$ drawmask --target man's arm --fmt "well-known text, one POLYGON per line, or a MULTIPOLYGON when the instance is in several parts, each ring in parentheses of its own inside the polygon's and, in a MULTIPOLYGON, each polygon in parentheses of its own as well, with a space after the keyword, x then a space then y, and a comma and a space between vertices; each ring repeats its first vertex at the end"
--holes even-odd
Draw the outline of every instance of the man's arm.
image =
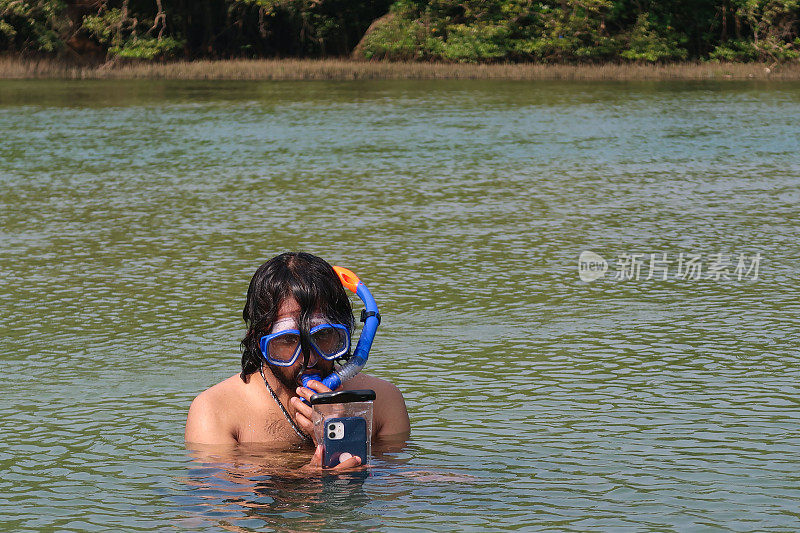
POLYGON ((410 433, 410 423, 405 402, 401 392, 394 384, 384 380, 378 380, 379 384, 376 388, 377 397, 374 406, 374 419, 378 427, 377 438, 392 438, 405 439, 410 433))
POLYGON ((185 439, 187 443, 210 444, 235 444, 237 441, 233 433, 225 422, 225 418, 220 403, 208 389, 196 397, 190 407, 187 417, 185 432, 185 439))

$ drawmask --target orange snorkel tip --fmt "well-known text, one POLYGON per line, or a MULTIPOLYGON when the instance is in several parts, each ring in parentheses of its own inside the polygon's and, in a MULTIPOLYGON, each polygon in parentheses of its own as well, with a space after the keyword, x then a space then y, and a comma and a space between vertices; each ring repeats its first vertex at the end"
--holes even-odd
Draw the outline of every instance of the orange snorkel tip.
POLYGON ((333 266, 334 270, 338 276, 343 286, 355 293, 357 292, 357 287, 360 281, 358 277, 350 270, 342 267, 337 266, 333 266))

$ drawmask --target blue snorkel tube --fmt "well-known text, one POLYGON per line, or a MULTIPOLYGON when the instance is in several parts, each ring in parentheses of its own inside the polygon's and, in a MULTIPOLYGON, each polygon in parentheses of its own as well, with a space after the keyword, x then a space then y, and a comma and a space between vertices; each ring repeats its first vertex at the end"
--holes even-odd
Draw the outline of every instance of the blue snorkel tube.
POLYGON ((343 383, 358 374, 366 364, 368 357, 380 320, 380 316, 376 302, 366 285, 351 271, 341 267, 335 266, 333 267, 344 287, 352 291, 361 299, 365 306, 361 314, 361 319, 364 325, 355 350, 344 366, 323 379, 318 375, 305 375, 302 379, 302 384, 305 388, 310 380, 320 381, 334 392, 343 383))

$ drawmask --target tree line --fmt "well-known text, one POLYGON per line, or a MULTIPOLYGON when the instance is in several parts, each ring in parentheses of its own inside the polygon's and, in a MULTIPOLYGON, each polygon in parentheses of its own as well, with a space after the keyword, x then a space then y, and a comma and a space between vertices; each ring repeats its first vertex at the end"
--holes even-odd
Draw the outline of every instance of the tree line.
POLYGON ((800 60, 800 0, 397 0, 95 0, 0 0, 0 53, 100 59, 126 58, 147 60, 213 58, 314 57, 351 56, 375 60, 407 60, 467 62, 508 62, 585 63, 615 61, 656 62, 691 60, 750 61, 784 62, 800 60))

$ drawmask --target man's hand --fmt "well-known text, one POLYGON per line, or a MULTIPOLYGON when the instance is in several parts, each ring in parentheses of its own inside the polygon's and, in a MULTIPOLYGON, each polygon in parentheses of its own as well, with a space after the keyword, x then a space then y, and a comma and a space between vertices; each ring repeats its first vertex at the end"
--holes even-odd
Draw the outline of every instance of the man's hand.
POLYGON ((295 421, 302 430, 313 438, 317 444, 313 429, 312 414, 313 410, 311 406, 303 402, 302 399, 309 400, 314 393, 331 392, 329 388, 320 382, 312 379, 308 384, 308 388, 299 386, 296 390, 297 397, 293 397, 290 401, 295 410, 295 421))
MULTIPOLYGON (((362 462, 358 456, 353 456, 347 452, 340 455, 340 463, 336 466, 330 469, 324 470, 327 472, 341 472, 355 469, 361 466, 362 462)), ((309 464, 304 466, 300 471, 307 471, 311 472, 320 470, 322 466, 323 450, 322 445, 317 445, 315 452, 309 464)))

